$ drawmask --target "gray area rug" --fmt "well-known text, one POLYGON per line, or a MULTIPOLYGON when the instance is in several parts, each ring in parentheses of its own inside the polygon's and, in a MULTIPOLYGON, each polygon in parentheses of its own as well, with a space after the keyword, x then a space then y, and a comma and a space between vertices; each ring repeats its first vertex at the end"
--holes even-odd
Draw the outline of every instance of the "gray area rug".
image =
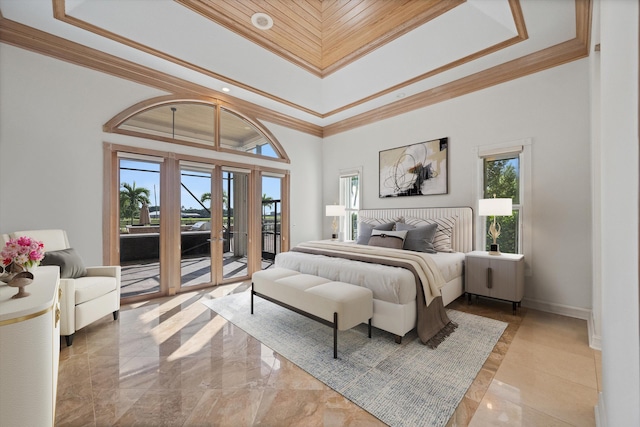
POLYGON ((258 297, 254 298, 254 315, 250 315, 250 292, 245 292, 216 299, 201 299, 202 303, 353 402, 391 426, 445 426, 506 327, 506 323, 453 310, 447 310, 448 317, 460 326, 435 351, 420 343, 414 331, 405 336, 401 345, 396 344, 391 334, 374 328, 371 340, 367 336, 367 326, 362 324, 350 330, 338 332, 338 359, 333 359, 333 332, 331 328, 258 297))

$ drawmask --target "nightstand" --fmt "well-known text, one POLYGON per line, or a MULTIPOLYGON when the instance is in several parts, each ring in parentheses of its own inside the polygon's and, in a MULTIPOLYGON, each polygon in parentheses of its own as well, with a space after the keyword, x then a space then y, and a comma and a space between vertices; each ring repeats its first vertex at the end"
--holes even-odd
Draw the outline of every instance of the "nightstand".
POLYGON ((465 267, 465 290, 470 304, 472 295, 488 297, 512 302, 514 315, 518 306, 520 306, 524 291, 524 255, 503 253, 499 255, 491 255, 485 251, 474 251, 466 254, 465 267))

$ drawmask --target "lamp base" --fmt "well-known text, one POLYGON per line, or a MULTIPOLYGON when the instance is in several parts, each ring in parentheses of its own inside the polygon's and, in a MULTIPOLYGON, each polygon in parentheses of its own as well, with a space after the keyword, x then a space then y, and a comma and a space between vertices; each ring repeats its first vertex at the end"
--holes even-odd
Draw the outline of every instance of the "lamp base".
POLYGON ((499 245, 497 244, 490 244, 490 249, 489 254, 492 255, 501 255, 500 251, 499 250, 499 245))

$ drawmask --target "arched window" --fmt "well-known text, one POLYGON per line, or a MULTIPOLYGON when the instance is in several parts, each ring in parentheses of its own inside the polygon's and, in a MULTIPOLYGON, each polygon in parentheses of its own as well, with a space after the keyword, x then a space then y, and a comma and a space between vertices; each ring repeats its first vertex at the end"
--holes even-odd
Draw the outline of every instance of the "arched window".
POLYGON ((262 157, 289 163, 289 158, 274 136, 255 119, 213 99, 178 98, 174 96, 156 98, 138 103, 119 114, 103 126, 105 132, 117 133, 174 143, 245 155, 262 157))

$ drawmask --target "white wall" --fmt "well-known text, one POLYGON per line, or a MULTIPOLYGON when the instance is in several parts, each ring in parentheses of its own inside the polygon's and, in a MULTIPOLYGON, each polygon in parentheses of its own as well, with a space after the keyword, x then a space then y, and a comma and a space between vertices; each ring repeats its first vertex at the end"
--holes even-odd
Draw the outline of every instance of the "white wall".
POLYGON ((601 208, 602 204, 601 193, 601 184, 602 177, 601 164, 602 160, 601 149, 601 130, 600 123, 601 119, 600 74, 600 52, 596 50, 596 45, 600 45, 600 1, 596 0, 593 5, 591 55, 589 56, 591 77, 591 132, 592 144, 591 149, 592 157, 591 164, 592 172, 591 176, 592 188, 592 272, 593 276, 592 295, 592 314, 589 320, 590 346, 601 351, 602 327, 602 300, 601 296, 602 282, 602 247, 601 208))
POLYGON ((0 44, 0 230, 4 232, 36 228, 62 228, 67 230, 71 244, 79 250, 88 266, 102 262, 102 142, 102 125, 116 114, 128 106, 147 98, 164 94, 158 91, 4 44, 0 44))
MULTIPOLYGON (((532 138, 532 204, 529 208, 533 219, 532 277, 527 277, 524 303, 561 312, 567 306, 586 318, 591 307, 591 203, 589 99, 589 64, 587 60, 580 60, 523 78, 326 138, 324 149, 324 200, 326 204, 337 199, 338 170, 363 165, 363 208, 450 206, 477 206, 474 196, 477 157, 474 147, 532 138), (378 198, 378 151, 442 137, 449 137, 449 195, 390 198, 378 198)), ((325 234, 329 233, 328 224, 325 220, 325 234)))
POLYGON ((290 211, 291 227, 291 236, 290 243, 292 247, 299 243, 310 240, 316 240, 322 238, 322 225, 324 210, 322 203, 322 140, 316 137, 273 124, 268 124, 269 129, 283 146, 292 161, 288 168, 291 172, 291 207, 290 211))
MULTIPOLYGON (((67 230, 71 244, 79 250, 88 265, 102 263, 102 221, 103 141, 190 154, 246 162, 250 158, 189 147, 181 147, 164 143, 102 132, 102 126, 117 113, 140 101, 166 93, 154 89, 4 44, 0 46, 0 232, 37 228, 62 228, 67 230)), ((267 125, 293 160, 290 164, 261 160, 255 162, 292 171, 292 242, 319 238, 321 234, 321 169, 321 143, 319 138, 274 125, 267 125)))
POLYGON ((640 368, 638 248, 639 193, 638 84, 639 72, 638 65, 639 7, 637 1, 612 1, 604 0, 600 2, 601 44, 601 134, 600 138, 602 178, 601 182, 602 250, 602 327, 603 401, 599 402, 600 426, 640 426, 640 368))

